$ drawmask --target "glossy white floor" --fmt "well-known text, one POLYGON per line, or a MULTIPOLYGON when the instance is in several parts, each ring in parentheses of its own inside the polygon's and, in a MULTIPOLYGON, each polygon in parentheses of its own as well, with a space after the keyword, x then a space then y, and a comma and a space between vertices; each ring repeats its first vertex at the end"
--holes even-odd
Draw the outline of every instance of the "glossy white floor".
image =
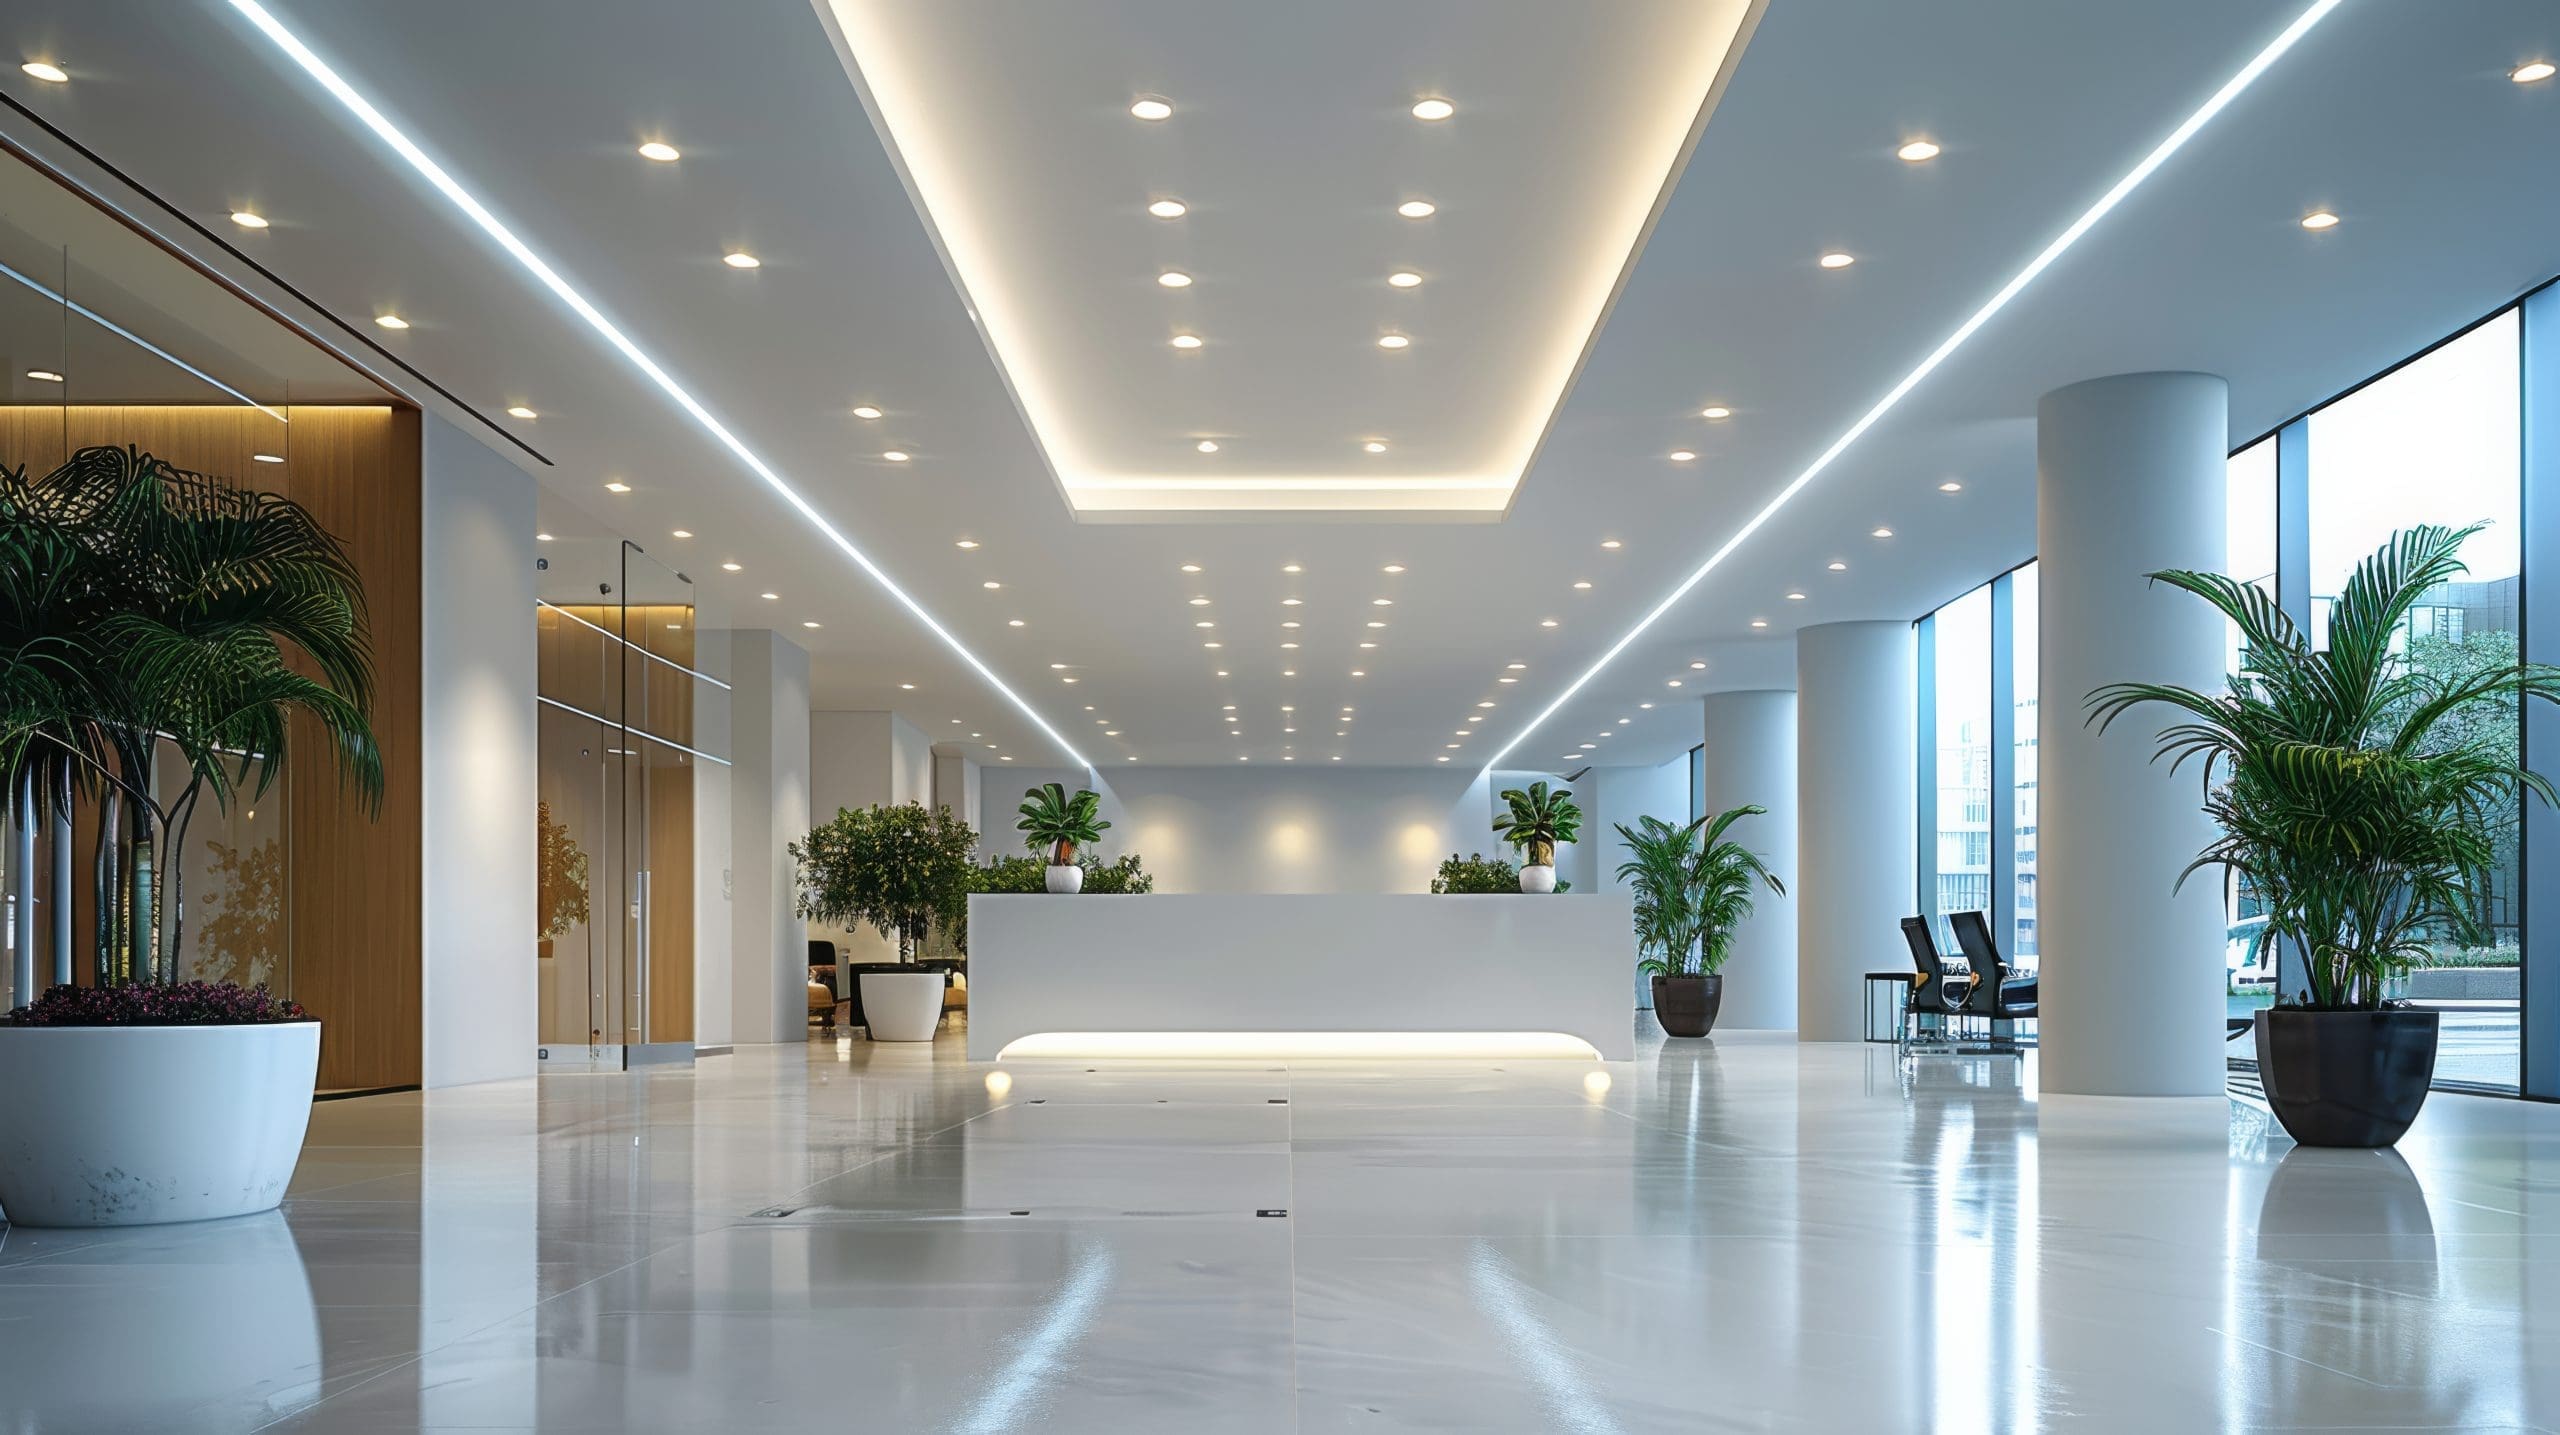
POLYGON ((287 1210, 246 1221, 113 1234, 6 1231, 0 1246, 0 1430, 1053 1432, 1909 1430, 2560 1427, 2560 1108, 2438 1096, 2398 1156, 2297 1151, 2250 1105, 2035 1099, 2020 1063, 1738 1035, 1644 1049, 1628 1064, 1008 1066, 1009 1085, 937 1046, 744 1050, 687 1074, 578 1078, 323 1105, 287 1210))

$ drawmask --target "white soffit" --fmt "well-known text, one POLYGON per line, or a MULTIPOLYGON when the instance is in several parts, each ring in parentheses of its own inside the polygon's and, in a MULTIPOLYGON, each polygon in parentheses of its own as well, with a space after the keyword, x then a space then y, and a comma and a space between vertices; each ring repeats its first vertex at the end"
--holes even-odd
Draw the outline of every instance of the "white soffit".
POLYGON ((1185 0, 1012 0, 957 6, 930 0, 817 0, 845 60, 1071 509, 1083 519, 1172 520, 1230 515, 1497 518, 1506 510, 1758 16, 1756 0, 1617 0, 1600 8, 1527 0, 1432 0, 1198 7, 1185 0), (1416 119, 1413 105, 1439 97, 1455 106, 1447 119, 1416 119), (1132 116, 1141 98, 1171 105, 1163 120, 1132 116), (1149 214, 1162 199, 1186 206, 1177 219, 1149 214), (1414 199, 1437 206, 1425 219, 1398 213, 1414 199))

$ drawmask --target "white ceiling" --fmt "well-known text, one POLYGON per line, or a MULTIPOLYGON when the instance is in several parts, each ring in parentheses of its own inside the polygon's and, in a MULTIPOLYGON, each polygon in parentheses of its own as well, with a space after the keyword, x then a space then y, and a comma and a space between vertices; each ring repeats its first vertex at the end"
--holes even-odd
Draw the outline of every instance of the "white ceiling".
MULTIPOLYGON (((2294 0, 2163 0, 2143 6, 1776 0, 1759 24, 1509 509, 1499 524, 1274 521, 1140 526, 1077 522, 810 0, 517 5, 295 0, 274 7, 1094 763, 1482 762, 1598 658, 1973 310, 2300 11, 2294 0), (1924 166, 1891 155, 1914 134, 1946 146, 1924 166), (673 166, 636 157, 643 138, 683 147, 673 166), (765 263, 741 274, 719 257, 742 246, 765 263)), ((2351 0, 1528 739, 1508 763, 1664 760, 1697 740, 1696 693, 1790 682, 1796 625, 1915 615, 2032 553, 2032 404, 2049 387, 2112 371, 2198 367, 2232 379, 2234 439, 2255 435, 2560 270, 2560 191, 2539 179, 2560 147, 2560 86, 2507 83, 2519 60, 2560 52, 2560 12, 2535 0, 2404 6, 2351 0), (2315 236, 2295 220, 2324 206, 2346 222, 2315 236)), ((63 87, 0 71, 1 89, 356 324, 393 307, 415 327, 371 337, 487 414, 529 402, 547 524, 632 536, 701 582, 713 622, 767 623, 810 645, 823 705, 897 709, 939 737, 972 730, 1026 764, 1058 761, 1057 746, 216 0, 25 0, 0 35, 74 73, 63 87), (251 201, 276 223, 254 236, 220 216, 251 201)), ((1087 30, 1074 52, 1079 112, 1042 117, 1037 87, 993 105, 1029 149, 1164 141, 1108 109, 1135 94, 1203 95, 1202 133, 1224 143, 1401 119, 1386 97, 1448 92, 1459 112, 1429 139, 1490 203, 1532 202, 1551 176, 1475 112, 1464 76, 1524 76, 1524 48, 1587 82, 1570 46, 1497 7, 1483 23, 1378 28, 1366 7, 1265 7, 1296 25, 1239 48, 1242 24, 1087 30), (1220 82, 1254 95, 1258 123, 1214 114, 1220 82)), ((1184 263, 1356 265, 1339 217, 1242 195, 1181 243, 1222 249, 1184 263)), ((1154 353, 1099 383, 1093 442, 1132 466, 1203 421, 1146 400, 1154 353)), ((1165 297, 1143 281, 1071 296, 1103 367, 1131 337, 1161 336, 1165 297)), ((1420 161, 1396 140, 1298 157, 1354 195, 1394 193, 1420 161)), ((1467 345, 1475 372, 1433 412, 1525 380, 1500 351, 1467 345)), ((968 43, 1017 69, 1057 39, 992 23, 968 43)), ((1094 155, 1073 172, 1136 187, 1157 172, 1140 152, 1094 155)), ((1215 158, 1187 152, 1169 172, 1186 189, 1214 180, 1215 158)), ((1306 444, 1344 417, 1313 413, 1285 441, 1306 444)), ((1308 373, 1293 393, 1341 394, 1342 374, 1308 373)), ((41 153, 52 141, 4 114, 0 126, 41 153)), ((1369 299, 1315 304, 1337 326, 1369 299)), ((1230 294, 1236 324, 1278 325, 1230 294)), ((1165 250, 1122 256, 1140 281, 1165 250)), ((1235 429, 1277 422, 1241 400, 1235 429)))

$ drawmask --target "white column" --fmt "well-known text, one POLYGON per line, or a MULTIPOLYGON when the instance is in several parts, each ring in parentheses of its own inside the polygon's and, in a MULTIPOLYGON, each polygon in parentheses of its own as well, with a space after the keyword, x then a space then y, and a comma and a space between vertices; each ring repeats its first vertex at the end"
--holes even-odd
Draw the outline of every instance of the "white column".
POLYGON ((804 836, 811 824, 809 654, 770 630, 739 630, 731 635, 733 767, 731 773, 733 893, 733 1036, 740 1043, 799 1040, 805 1027, 806 927, 795 906, 793 869, 784 846, 804 836))
POLYGON ((2146 573, 2171 568, 2218 570, 2225 565, 2227 386, 2218 376, 2154 372, 2090 380, 2046 394, 2038 406, 2038 536, 2040 599, 2039 873, 2041 1086, 2048 1093, 2217 1097, 2224 1091, 2224 918, 2220 884, 2207 874, 2173 896, 2178 871, 2216 835, 2200 809, 2197 777, 2151 762, 2153 733, 2175 718, 2166 710, 2139 711, 2103 736, 2081 720, 2085 695, 2108 682, 2148 680, 2213 690, 2223 683, 2223 620, 2201 601, 2147 584, 2146 573))
POLYGON ((1895 620, 1822 624, 1798 631, 1798 853, 1792 897, 1798 918, 1798 1032, 1801 1040, 1855 1041, 1863 1036, 1863 973, 1908 966, 1897 923, 1914 909, 1917 851, 1916 674, 1913 632, 1908 622, 1895 620))
POLYGON ((1712 815, 1746 803, 1762 806, 1768 815, 1740 820, 1726 835, 1756 851, 1789 889, 1786 897, 1759 890, 1753 916, 1741 926, 1725 968, 1719 1027, 1791 1029, 1797 1025, 1797 775, 1797 695, 1789 691, 1746 691, 1707 695, 1703 704, 1705 812, 1712 815))
POLYGON ((422 420, 421 591, 422 949, 422 1084, 434 1087, 534 1074, 539 1033, 534 798, 538 790, 534 533, 537 520, 533 480, 495 452, 437 416, 422 420))

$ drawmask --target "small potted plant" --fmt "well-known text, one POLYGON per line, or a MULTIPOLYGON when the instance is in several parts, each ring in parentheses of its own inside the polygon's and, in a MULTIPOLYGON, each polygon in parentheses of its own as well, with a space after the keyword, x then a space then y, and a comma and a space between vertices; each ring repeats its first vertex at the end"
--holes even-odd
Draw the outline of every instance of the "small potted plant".
POLYGON ((2202 763, 2206 809, 2223 833, 2180 874, 2218 866, 2256 898, 2267 914, 2252 957, 2267 966, 2278 951, 2299 956, 2306 981, 2254 1019, 2260 1078, 2272 1110, 2299 1144, 2376 1148, 2396 1143, 2424 1105, 2438 1048, 2438 1014, 2392 999, 2388 985, 2442 941, 2486 946, 2477 910, 2497 853, 2493 815, 2523 792, 2550 803, 2552 784, 2491 744, 2468 735, 2463 717, 2493 703, 2512 713, 2523 698, 2560 701, 2560 669, 2508 662, 2445 674, 2411 662, 2401 641, 2407 618, 2431 591, 2468 571, 2455 555, 2478 527, 2422 526, 2400 532, 2360 563, 2331 608, 2327 648, 2317 651, 2267 592, 2219 574, 2165 570, 2150 578, 2203 599, 2239 627, 2244 646, 2240 670, 2218 694, 2168 684, 2118 683, 2089 694, 2090 720, 2102 729, 2134 708, 2158 703, 2179 717, 2158 735, 2158 757, 2202 763))
POLYGON ((1568 789, 1551 789, 1543 778, 1524 791, 1512 788, 1500 794, 1509 811, 1493 820, 1493 830, 1522 853, 1524 860, 1519 872, 1519 890, 1524 893, 1553 893, 1557 887, 1554 866, 1555 846, 1576 841, 1582 814, 1568 789))
POLYGON ((1017 828, 1025 834, 1026 846, 1036 854, 1046 854, 1046 887, 1051 894, 1071 894, 1081 891, 1084 874, 1077 857, 1079 847, 1096 843, 1111 824, 1099 816, 1100 797, 1092 789, 1083 789, 1070 796, 1060 783, 1052 782, 1026 790, 1017 828))
POLYGON ((1755 885, 1783 897, 1786 888, 1759 855, 1724 835, 1738 820, 1766 813, 1756 805, 1745 805, 1680 827, 1647 815, 1634 830, 1620 823, 1616 829, 1632 855, 1616 872, 1632 888, 1640 971, 1650 974, 1656 1018, 1668 1036, 1701 1037, 1709 1033, 1720 1010, 1722 970, 1740 923, 1753 912, 1755 885))

